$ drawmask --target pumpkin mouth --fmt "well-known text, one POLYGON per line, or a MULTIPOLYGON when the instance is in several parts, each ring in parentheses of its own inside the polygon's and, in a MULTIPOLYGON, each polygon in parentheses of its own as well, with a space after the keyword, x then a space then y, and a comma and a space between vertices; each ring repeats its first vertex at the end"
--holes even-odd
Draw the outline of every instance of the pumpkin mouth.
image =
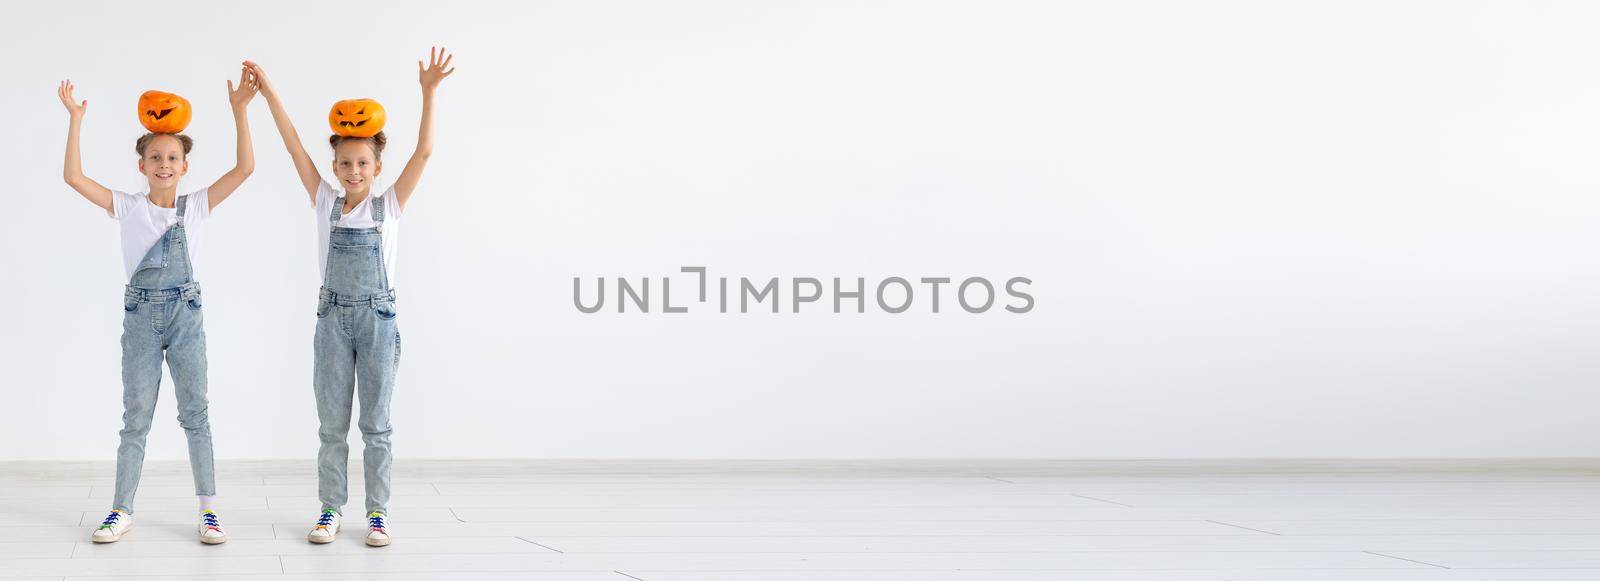
POLYGON ((356 122, 346 121, 340 121, 339 124, 342 127, 359 127, 364 126, 368 121, 364 119, 356 122))
POLYGON ((159 121, 175 110, 177 108, 167 108, 158 112, 155 110, 147 110, 145 114, 159 121))

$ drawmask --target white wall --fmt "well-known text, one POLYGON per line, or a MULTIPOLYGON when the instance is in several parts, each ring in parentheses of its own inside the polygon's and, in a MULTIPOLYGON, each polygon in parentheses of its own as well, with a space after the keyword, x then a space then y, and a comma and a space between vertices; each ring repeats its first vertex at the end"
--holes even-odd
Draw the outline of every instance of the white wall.
MULTIPOLYGON (((397 453, 404 457, 790 458, 795 457, 1398 457, 1593 456, 1600 453, 1600 250, 1597 156, 1600 152, 1599 7, 1585 3, 1457 2, 1257 2, 788 2, 633 2, 383 6, 369 14, 299 2, 246 10, 203 3, 6 4, 0 38, 7 62, 0 102, 11 129, 0 145, 0 172, 13 185, 0 218, 1 459, 111 459, 119 425, 120 270, 114 224, 59 180, 67 117, 53 91, 68 76, 90 102, 83 146, 88 173, 111 186, 136 189, 133 102, 142 89, 161 87, 187 95, 197 106, 190 188, 224 172, 233 153, 223 85, 247 56, 268 66, 315 158, 325 160, 325 112, 335 98, 374 96, 389 108, 392 176, 412 150, 419 101, 413 64, 435 42, 455 50, 460 71, 440 88, 439 147, 408 213, 399 284, 405 351, 394 408, 397 453), (717 276, 1032 277, 1033 312, 864 314, 660 314, 579 314, 571 302, 571 277, 661 277, 695 264, 717 276)), ((251 108, 259 170, 214 216, 204 259, 212 412, 219 458, 311 457, 316 447, 310 346, 317 283, 313 219, 261 98, 251 108)), ((165 386, 150 457, 183 457, 171 394, 165 386)), ((674 296, 691 297, 693 277, 677 275, 674 296)))

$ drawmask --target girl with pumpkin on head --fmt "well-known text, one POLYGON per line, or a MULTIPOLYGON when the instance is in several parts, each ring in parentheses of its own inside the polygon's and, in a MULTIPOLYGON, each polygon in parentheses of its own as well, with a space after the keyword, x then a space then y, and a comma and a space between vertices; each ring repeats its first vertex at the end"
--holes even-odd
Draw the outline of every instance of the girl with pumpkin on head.
POLYGON ((329 117, 335 185, 324 181, 304 148, 277 91, 259 64, 246 61, 269 105, 277 127, 311 203, 318 228, 319 269, 322 279, 314 339, 314 393, 319 421, 318 481, 321 512, 306 539, 319 544, 332 542, 341 528, 342 509, 348 498, 347 478, 348 436, 352 407, 359 400, 365 484, 368 546, 387 546, 392 540, 387 518, 392 458, 389 408, 401 349, 393 285, 400 227, 407 203, 418 184, 433 147, 433 105, 435 88, 455 70, 450 67, 452 56, 435 47, 426 66, 417 62, 422 94, 421 120, 415 150, 397 179, 385 190, 374 190, 373 185, 382 172, 385 114, 380 104, 369 99, 336 102, 329 117))
POLYGON ((207 362, 200 289, 195 279, 195 259, 211 212, 243 183, 254 167, 246 107, 258 90, 251 71, 242 68, 237 87, 229 80, 228 93, 236 129, 236 165, 208 186, 178 195, 179 181, 187 172, 192 139, 182 133, 192 116, 189 103, 180 96, 150 90, 139 98, 139 119, 149 132, 137 140, 138 169, 147 179, 148 191, 137 194, 111 190, 83 174, 80 156, 80 128, 88 102, 74 100, 72 82, 62 81, 57 94, 71 116, 64 163, 64 179, 68 185, 119 222, 121 248, 126 274, 124 329, 122 335, 123 423, 117 455, 115 490, 112 511, 92 533, 91 540, 98 543, 116 542, 133 526, 132 505, 141 475, 145 444, 157 401, 163 358, 171 372, 199 504, 199 541, 210 545, 227 541, 215 510, 215 478, 207 395, 207 362))

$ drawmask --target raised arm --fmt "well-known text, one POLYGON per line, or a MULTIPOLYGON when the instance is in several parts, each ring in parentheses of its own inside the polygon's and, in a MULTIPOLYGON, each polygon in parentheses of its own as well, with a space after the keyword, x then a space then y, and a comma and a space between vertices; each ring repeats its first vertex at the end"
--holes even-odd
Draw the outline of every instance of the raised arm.
POLYGON ((216 180, 207 191, 211 210, 232 194, 253 171, 254 163, 253 150, 247 115, 248 104, 257 92, 258 88, 255 78, 248 68, 241 67, 241 80, 236 88, 230 80, 228 84, 229 98, 236 126, 236 165, 216 180))
POLYGON ((73 96, 73 86, 69 80, 61 82, 58 88, 58 95, 70 116, 69 132, 66 146, 63 175, 65 182, 89 201, 104 209, 109 213, 114 213, 112 192, 101 184, 85 176, 82 170, 79 140, 82 120, 86 109, 87 101, 77 102, 73 96))
POLYGON ((288 115, 284 109, 280 96, 260 65, 250 61, 245 61, 244 65, 254 77, 261 93, 266 99, 280 136, 293 161, 296 170, 310 198, 312 204, 316 204, 316 193, 322 180, 312 160, 307 153, 288 115))
POLYGON ((419 80, 422 90, 422 110, 416 149, 394 185, 398 205, 403 209, 418 183, 433 149, 433 106, 435 90, 442 80, 452 74, 455 69, 449 66, 453 57, 440 48, 430 49, 430 60, 426 69, 421 61, 418 62, 419 80))

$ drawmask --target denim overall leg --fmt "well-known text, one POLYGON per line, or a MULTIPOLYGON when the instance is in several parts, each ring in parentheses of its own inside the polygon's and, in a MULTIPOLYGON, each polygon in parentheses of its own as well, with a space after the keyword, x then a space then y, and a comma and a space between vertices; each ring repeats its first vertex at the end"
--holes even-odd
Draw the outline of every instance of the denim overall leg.
POLYGON ((347 466, 349 446, 347 441, 354 397, 359 397, 360 410, 359 427, 365 447, 363 453, 367 511, 387 512, 392 459, 389 408, 400 351, 400 337, 396 325, 395 296, 388 283, 384 262, 382 232, 384 197, 371 199, 374 228, 346 228, 337 226, 345 201, 342 196, 333 203, 324 284, 320 291, 314 345, 314 391, 318 409, 320 448, 318 457, 319 495, 323 508, 341 511, 348 498, 347 466))
POLYGON ((147 438, 157 403, 163 357, 172 373, 179 411, 178 420, 185 433, 196 495, 215 495, 213 448, 208 416, 206 347, 199 286, 193 279, 192 265, 183 224, 187 195, 175 198, 177 221, 152 247, 142 259, 125 290, 125 318, 121 341, 124 415, 117 461, 114 508, 130 513, 139 483, 147 438))

